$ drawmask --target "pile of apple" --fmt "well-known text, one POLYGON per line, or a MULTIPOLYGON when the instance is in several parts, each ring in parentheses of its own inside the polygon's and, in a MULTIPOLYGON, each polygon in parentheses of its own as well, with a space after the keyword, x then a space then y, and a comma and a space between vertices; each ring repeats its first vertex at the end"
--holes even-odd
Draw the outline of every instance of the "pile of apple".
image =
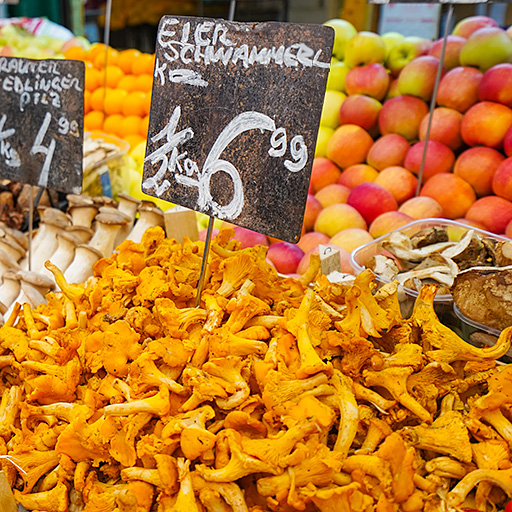
POLYGON ((411 221, 429 217, 440 217, 453 219, 499 234, 512 235, 512 30, 501 30, 491 18, 476 16, 460 21, 447 39, 442 72, 428 145, 420 195, 415 198, 427 129, 429 108, 443 43, 391 33, 380 36, 370 32, 357 32, 351 24, 343 20, 332 20, 326 23, 334 28, 336 36, 304 221, 305 233, 297 245, 306 254, 298 266, 299 273, 305 269, 310 253, 318 251, 318 244, 333 244, 341 249, 342 267, 350 272, 349 254, 353 249, 411 221))

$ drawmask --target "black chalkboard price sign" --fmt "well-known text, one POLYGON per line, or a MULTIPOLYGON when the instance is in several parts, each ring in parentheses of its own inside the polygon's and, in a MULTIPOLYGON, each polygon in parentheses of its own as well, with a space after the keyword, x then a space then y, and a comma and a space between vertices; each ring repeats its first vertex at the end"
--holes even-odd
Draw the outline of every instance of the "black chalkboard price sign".
POLYGON ((202 18, 165 16, 161 21, 158 32, 149 131, 143 178, 143 192, 283 240, 297 242, 300 235, 334 35, 332 29, 324 26, 283 23, 242 23, 202 18))
POLYGON ((63 60, 34 60, 10 57, 0 57, 0 177, 66 192, 80 193, 82 185, 84 73, 85 67, 83 62, 63 60))

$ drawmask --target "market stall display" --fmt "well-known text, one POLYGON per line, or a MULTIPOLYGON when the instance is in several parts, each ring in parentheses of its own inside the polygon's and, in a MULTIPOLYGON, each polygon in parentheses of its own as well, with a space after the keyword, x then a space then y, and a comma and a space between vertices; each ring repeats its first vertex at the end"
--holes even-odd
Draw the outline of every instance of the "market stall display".
POLYGON ((29 510, 120 510, 136 506, 138 510, 183 511, 342 510, 345 503, 349 510, 438 510, 440 506, 480 508, 489 504, 502 509, 510 492, 509 430, 510 368, 495 363, 510 347, 511 328, 506 328, 492 349, 473 349, 438 321, 433 309, 434 285, 423 287, 410 320, 404 320, 399 311, 395 284, 384 287, 374 296, 371 292, 372 273, 368 269, 346 285, 332 285, 319 272, 318 258, 300 280, 281 279, 265 261, 265 251, 258 247, 240 250, 230 231, 222 231, 212 246, 211 271, 200 308, 192 308, 201 259, 202 243, 168 241, 159 227, 146 231, 141 243, 125 242, 113 256, 96 262, 94 275, 84 284, 67 284, 58 268, 48 264, 64 294, 49 296, 49 303, 34 310, 27 304, 15 310, 0 333, 3 355, 3 452, 15 458, 26 474, 5 460, 1 463, 19 502, 29 510))

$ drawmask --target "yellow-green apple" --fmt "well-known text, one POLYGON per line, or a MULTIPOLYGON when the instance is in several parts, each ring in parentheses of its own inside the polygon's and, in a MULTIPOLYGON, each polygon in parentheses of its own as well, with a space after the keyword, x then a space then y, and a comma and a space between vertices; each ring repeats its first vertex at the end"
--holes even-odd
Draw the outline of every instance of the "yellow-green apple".
POLYGON ((502 197, 508 200, 512 200, 512 158, 507 158, 499 165, 494 174, 492 182, 492 188, 495 195, 502 197))
MULTIPOLYGON (((342 272, 350 274, 354 274, 354 270, 350 262, 350 253, 343 249, 338 246, 328 243, 324 244, 322 243, 323 246, 333 249, 339 253, 341 269, 342 272)), ((297 269, 298 274, 304 274, 309 267, 311 255, 319 253, 319 246, 317 246, 306 252, 297 269)))
POLYGON ((368 64, 369 65, 353 68, 347 73, 345 83, 346 91, 349 95, 360 94, 366 95, 381 101, 385 97, 389 87, 390 82, 390 78, 389 74, 383 65, 378 63, 368 64))
POLYGON ((308 194, 305 209, 303 223, 306 232, 314 230, 314 225, 319 214, 323 207, 319 201, 312 194, 308 194))
POLYGON ((349 167, 344 170, 339 178, 338 183, 347 187, 351 189, 362 183, 369 182, 373 182, 379 174, 377 170, 370 166, 365 164, 358 164, 349 167))
POLYGON ((339 112, 339 125, 350 124, 355 124, 369 131, 376 126, 380 112, 382 108, 382 104, 377 100, 369 96, 358 94, 353 94, 355 95, 348 96, 341 106, 339 112))
POLYGON ((238 226, 233 227, 235 235, 233 237, 241 243, 241 248, 243 249, 248 247, 252 247, 258 245, 268 246, 269 244, 267 236, 248 229, 238 226))
POLYGON ((336 183, 335 184, 331 184, 325 187, 320 190, 315 194, 315 198, 320 202, 322 207, 324 208, 333 204, 340 203, 346 203, 350 192, 350 188, 340 184, 336 183))
POLYGON ((273 264, 277 271, 283 274, 290 274, 295 273, 300 262, 304 255, 304 251, 299 247, 297 245, 286 242, 278 242, 270 246, 267 253, 267 259, 273 264))
POLYGON ((355 208, 364 218, 369 226, 377 216, 388 211, 393 211, 398 209, 398 204, 394 197, 389 191, 378 185, 372 182, 366 182, 352 189, 348 198, 347 204, 355 208))
POLYGON ((364 230, 360 228, 349 228, 341 231, 332 237, 330 241, 331 244, 336 245, 349 252, 351 252, 355 249, 365 244, 373 241, 373 238, 368 231, 364 230))
POLYGON ((374 183, 388 190, 395 198, 398 204, 401 204, 407 200, 414 196, 417 186, 418 179, 409 171, 403 167, 399 166, 390 166, 381 171, 375 180, 374 183))
POLYGON ((417 58, 408 63, 402 70, 398 79, 398 87, 400 94, 414 96, 427 101, 431 99, 434 87, 438 67, 440 61, 436 57, 425 55, 417 58))
POLYGON ((346 98, 345 94, 339 91, 326 90, 320 120, 320 126, 322 126, 334 129, 339 125, 338 118, 339 110, 343 102, 346 98))
POLYGON ((499 234, 504 233, 507 226, 512 219, 512 202, 500 197, 491 195, 480 198, 471 206, 465 216, 467 219, 479 222, 484 225, 487 230, 499 234))
POLYGON ((414 219, 408 215, 399 211, 389 211, 380 215, 374 220, 370 226, 369 231, 373 238, 377 238, 402 227, 414 221, 414 219))
POLYGON ((438 105, 454 109, 463 113, 478 101, 478 91, 479 85, 483 77, 483 73, 474 68, 468 67, 456 67, 446 73, 441 79, 439 86, 436 100, 438 105))
POLYGON ((504 139, 508 130, 512 125, 512 109, 504 105, 487 101, 474 104, 464 115, 461 125, 461 134, 464 142, 470 146, 484 145, 488 147, 499 148, 503 146, 504 139))
POLYGON ((337 59, 342 60, 344 59, 346 43, 357 34, 357 30, 355 28, 351 23, 345 20, 341 19, 332 19, 325 22, 324 25, 329 26, 333 28, 335 33, 333 50, 333 54, 337 59))
POLYGON ((343 169, 352 165, 364 162, 370 148, 373 143, 373 139, 368 132, 359 126, 352 124, 346 124, 337 128, 328 143, 327 148, 327 157, 337 165, 343 169))
POLYGON ((411 61, 419 56, 428 54, 428 53, 432 46, 432 42, 423 38, 415 36, 408 36, 394 46, 390 51, 386 61, 386 66, 394 76, 398 76, 401 70, 411 61))
POLYGON ((509 26, 506 30, 507 34, 512 38, 512 26, 509 26))
POLYGON ((392 32, 387 32, 381 35, 381 37, 384 41, 386 46, 386 60, 388 56, 391 49, 403 40, 405 36, 399 32, 391 31, 392 32))
POLYGON ((313 160, 310 182, 314 193, 315 193, 326 186, 337 182, 341 174, 341 170, 330 160, 324 157, 318 157, 313 160))
POLYGON ((403 165, 407 152, 409 149, 409 142, 400 135, 392 133, 383 136, 374 142, 367 156, 367 163, 371 166, 380 171, 388 167, 403 165))
POLYGON ((485 72, 478 89, 479 97, 480 101, 491 101, 503 104, 509 107, 512 107, 512 64, 508 63, 505 63, 494 66, 485 72))
POLYGON ((486 228, 482 223, 472 220, 470 220, 466 218, 457 218, 456 221, 465 225, 477 228, 477 229, 486 230, 486 228))
MULTIPOLYGON (((452 170, 455 160, 455 156, 452 150, 444 144, 440 142, 432 140, 428 142, 424 168, 423 171, 423 183, 435 175, 441 173, 447 173, 452 170)), ((411 146, 405 158, 404 167, 415 175, 419 175, 425 142, 421 141, 411 146)))
POLYGON ((460 62, 462 66, 473 66, 478 68, 484 72, 496 65, 502 63, 510 62, 512 55, 512 40, 508 34, 502 29, 494 27, 486 27, 475 31, 468 39, 461 50, 460 57, 460 62))
POLYGON ((327 90, 332 90, 339 91, 345 93, 346 91, 345 82, 346 76, 350 68, 343 62, 333 59, 332 59, 326 87, 327 90))
POLYGON ((334 129, 327 127, 323 126, 319 126, 315 150, 315 157, 325 157, 326 155, 328 141, 334 132, 334 129))
POLYGON ((440 173, 430 178, 421 189, 420 195, 430 197, 436 200, 441 206, 443 210, 443 216, 450 219, 464 217, 467 212, 476 200, 476 195, 471 185, 461 178, 451 173, 440 173))
POLYGON ((507 132, 504 139, 503 148, 505 153, 508 157, 512 157, 512 126, 507 132))
POLYGON ((455 27, 452 32, 452 34, 468 39, 473 33, 479 29, 486 27, 498 27, 498 23, 493 19, 486 16, 472 16, 464 19, 457 23, 455 27))
POLYGON ((478 196, 480 197, 492 194, 492 185, 493 177, 497 169, 505 158, 501 153, 494 149, 486 147, 478 146, 479 147, 470 148, 463 152, 458 156, 454 165, 454 174, 466 180, 473 188, 478 196))
POLYGON ((357 34, 348 41, 345 47, 345 55, 344 62, 351 68, 358 66, 363 66, 374 63, 381 63, 384 61, 386 53, 386 47, 385 43, 379 35, 372 32, 362 31, 357 34))
POLYGON ((310 250, 316 247, 320 244, 328 244, 330 240, 328 236, 322 233, 313 231, 303 234, 297 244, 306 254, 310 250))
POLYGON ((419 197, 414 197, 406 201, 400 206, 398 211, 408 215, 415 220, 418 220, 426 218, 437 218, 442 216, 442 207, 437 201, 432 198, 424 196, 417 196, 419 197))
POLYGON ((388 100, 395 97, 400 96, 398 85, 398 78, 396 78, 391 80, 385 100, 387 101, 388 100))
POLYGON ((340 203, 329 206, 321 211, 315 224, 315 231, 323 233, 330 237, 334 236, 335 234, 344 229, 355 227, 363 229, 367 229, 367 225, 365 220, 357 210, 348 204, 340 203))
MULTIPOLYGON (((446 44, 445 53, 443 60, 443 66, 447 71, 460 65, 460 52, 466 41, 465 38, 455 35, 448 35, 446 44)), ((442 49, 444 38, 439 38, 433 45, 428 54, 439 59, 441 58, 442 49)))
POLYGON ((385 102, 379 116, 379 127, 382 135, 393 133, 399 134, 407 140, 411 141, 418 138, 419 128, 421 122, 429 110, 427 104, 422 100, 415 97, 402 95, 391 99, 385 102))
MULTIPOLYGON (((462 145, 463 141, 460 133, 460 129, 463 115, 458 111, 444 107, 437 107, 433 112, 430 134, 430 140, 441 142, 448 146, 452 151, 457 151, 462 145)), ((426 140, 426 135, 429 119, 429 114, 422 121, 420 125, 419 134, 420 141, 426 140)))

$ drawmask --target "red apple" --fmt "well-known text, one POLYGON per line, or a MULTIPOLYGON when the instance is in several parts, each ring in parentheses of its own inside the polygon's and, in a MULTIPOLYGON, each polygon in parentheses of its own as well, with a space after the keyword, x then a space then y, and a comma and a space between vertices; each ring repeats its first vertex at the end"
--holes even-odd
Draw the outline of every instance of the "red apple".
POLYGON ((512 126, 507 132, 504 139, 503 148, 505 153, 508 157, 512 157, 512 126))
POLYGON ((367 161, 369 165, 380 171, 388 167, 403 165, 407 152, 409 149, 409 143, 402 136, 392 133, 391 134, 385 135, 374 142, 367 156, 367 161))
POLYGON ((478 101, 478 88, 484 74, 476 69, 469 67, 456 67, 446 73, 441 79, 436 100, 438 105, 454 109, 462 113, 466 112, 468 109, 478 101))
POLYGON ((483 145, 488 147, 499 148, 503 146, 504 139, 508 130, 512 125, 512 109, 503 105, 493 102, 485 101, 473 105, 465 114, 461 124, 461 134, 464 141, 470 146, 483 145))
POLYGON ((355 124, 345 124, 337 128, 328 143, 327 148, 327 156, 336 164, 343 169, 365 161, 367 155, 370 148, 373 143, 373 139, 366 130, 355 124))
POLYGON ((498 23, 493 19, 486 16, 472 16, 464 19, 457 23, 451 34, 453 34, 467 39, 477 30, 481 28, 488 27, 497 27, 498 23))
POLYGON ((397 202, 393 195, 387 190, 382 187, 371 182, 367 182, 357 186, 352 189, 347 201, 347 204, 355 208, 362 216, 369 226, 375 218, 385 212, 397 210, 398 206, 397 202))
MULTIPOLYGON (((443 61, 443 66, 447 71, 459 65, 459 58, 461 50, 466 41, 466 38, 455 35, 448 35, 445 49, 445 53, 443 61)), ((430 55, 440 59, 441 55, 444 38, 439 38, 433 45, 429 52, 430 55)))
POLYGON ((273 244, 269 247, 267 255, 268 260, 274 265, 277 271, 283 274, 288 274, 295 273, 300 262, 304 255, 304 251, 296 245, 286 242, 280 242, 273 244))
POLYGON ((320 202, 312 195, 308 193, 305 210, 303 223, 306 231, 312 231, 318 215, 323 208, 320 202))
MULTIPOLYGON (((434 175, 441 173, 447 173, 451 171, 455 160, 455 156, 452 150, 442 143, 435 141, 429 141, 428 143, 423 175, 423 182, 425 182, 434 175)), ((424 141, 414 144, 409 150, 405 159, 404 167, 415 175, 419 175, 425 143, 424 141)))
POLYGON ((316 157, 313 161, 310 184, 315 192, 328 185, 337 182, 341 174, 341 170, 330 160, 324 157, 316 157))
POLYGON ((368 64, 368 65, 351 69, 347 74, 345 80, 345 84, 346 90, 349 95, 358 94, 363 94, 381 101, 385 97, 389 87, 390 81, 389 74, 384 66, 378 63, 368 64))
POLYGON ((502 197, 508 200, 512 200, 512 158, 507 158, 499 165, 494 174, 492 182, 492 188, 496 196, 502 197))
MULTIPOLYGON (((460 127, 463 116, 460 112, 448 108, 440 107, 435 109, 434 108, 429 139, 443 143, 454 151, 458 150, 462 145, 463 141, 460 132, 460 127)), ((429 114, 423 120, 420 125, 419 135, 420 141, 426 140, 426 135, 429 119, 429 114)))
POLYGON ((322 233, 311 231, 311 232, 303 234, 297 244, 306 254, 310 250, 316 247, 320 244, 328 244, 330 240, 328 236, 322 233))
POLYGON ((390 99, 401 95, 400 94, 398 87, 398 78, 394 78, 391 82, 385 99, 386 101, 390 99))
POLYGON ((347 124, 354 124, 359 126, 368 131, 372 129, 377 124, 378 118, 382 105, 379 101, 369 96, 359 94, 355 94, 348 97, 343 103, 340 108, 339 115, 339 121, 340 125, 347 124))
POLYGON ((487 196, 479 199, 472 205, 466 214, 464 218, 478 222, 484 225, 487 230, 496 233, 504 233, 507 226, 512 220, 512 203, 504 198, 496 196, 487 196))
POLYGON ((484 73, 478 89, 480 101, 491 101, 503 104, 509 107, 512 107, 512 64, 505 63, 494 66, 484 73))
POLYGON ((410 141, 417 138, 421 122, 429 110, 427 104, 420 99, 415 97, 402 95, 389 100, 384 104, 379 116, 379 127, 382 135, 393 133, 398 134, 410 141))
POLYGON ((401 72, 398 78, 398 87, 400 94, 414 96, 426 101, 431 99, 434 87, 439 61, 436 57, 425 55, 417 58, 408 63, 401 72))
POLYGON ((241 242, 241 248, 243 249, 248 247, 252 247, 258 245, 268 246, 269 244, 267 236, 248 229, 236 225, 233 229, 234 229, 235 234, 234 238, 240 242, 241 242))

